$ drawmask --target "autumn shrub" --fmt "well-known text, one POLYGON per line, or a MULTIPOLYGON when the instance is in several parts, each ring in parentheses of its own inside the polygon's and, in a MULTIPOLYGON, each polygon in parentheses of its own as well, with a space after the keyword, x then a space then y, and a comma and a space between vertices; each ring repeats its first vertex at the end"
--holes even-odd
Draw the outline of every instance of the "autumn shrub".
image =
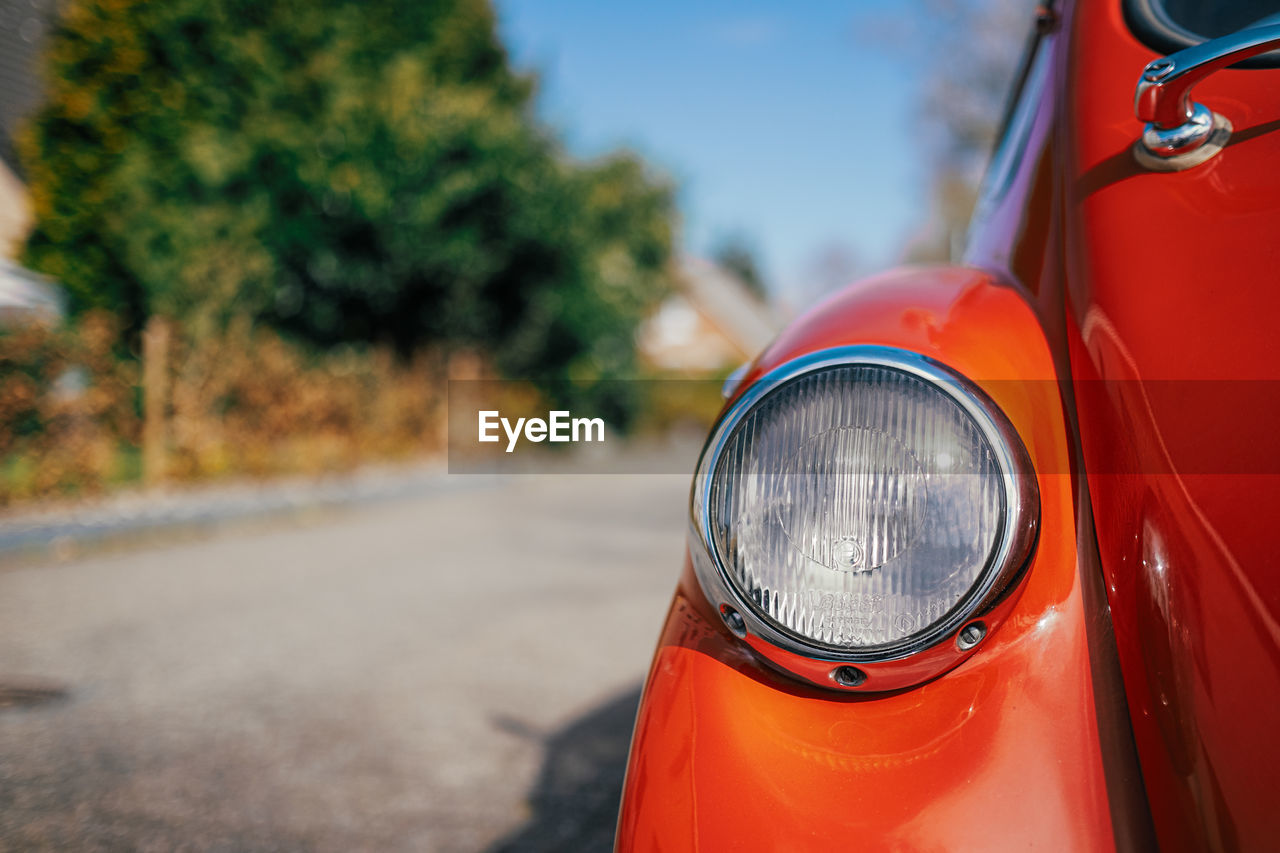
POLYGON ((218 334, 180 339, 171 358, 171 389, 169 420, 169 472, 180 480, 232 473, 265 474, 284 472, 314 473, 344 469, 366 460, 404 457, 437 450, 443 445, 443 365, 424 354, 405 364, 387 350, 344 348, 317 353, 283 339, 278 333, 239 320, 218 334))
MULTIPOLYGON (((407 363, 380 349, 350 347, 318 352, 242 319, 217 332, 200 334, 177 329, 164 360, 166 390, 161 405, 166 478, 172 481, 193 481, 229 475, 311 474, 346 469, 363 462, 419 456, 442 449, 444 442, 444 360, 424 353, 407 363)), ((121 347, 117 324, 110 314, 91 311, 66 327, 29 323, 0 330, 0 506, 34 498, 98 493, 113 485, 138 480, 142 474, 142 366, 140 356, 121 347)))
POLYGON ((118 357, 118 325, 112 316, 104 312, 88 312, 74 327, 62 328, 43 323, 24 323, 0 331, 0 505, 31 497, 101 490, 105 485, 136 476, 139 429, 136 360, 118 357))

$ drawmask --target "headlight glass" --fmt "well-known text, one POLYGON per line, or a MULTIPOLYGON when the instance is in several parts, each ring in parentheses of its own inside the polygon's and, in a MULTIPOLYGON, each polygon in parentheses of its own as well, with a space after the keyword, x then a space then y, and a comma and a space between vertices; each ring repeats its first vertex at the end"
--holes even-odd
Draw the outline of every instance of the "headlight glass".
POLYGON ((875 659, 901 656, 952 631, 1005 580, 1018 536, 1018 516, 1026 512, 1024 451, 1001 414, 969 385, 930 361, 901 352, 867 347, 859 355, 811 359, 787 377, 762 384, 727 417, 704 457, 694 500, 701 502, 705 537, 721 578, 735 599, 777 632, 811 647, 875 659))

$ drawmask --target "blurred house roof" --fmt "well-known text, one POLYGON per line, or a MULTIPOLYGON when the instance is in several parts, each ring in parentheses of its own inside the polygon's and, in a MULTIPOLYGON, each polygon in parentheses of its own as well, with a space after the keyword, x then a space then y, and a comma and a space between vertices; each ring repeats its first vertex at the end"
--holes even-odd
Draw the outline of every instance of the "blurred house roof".
POLYGON ((696 258, 680 258, 676 279, 677 289, 642 326, 639 338, 640 350, 649 362, 662 369, 702 371, 731 367, 754 356, 770 342, 780 326, 778 317, 763 300, 736 276, 711 262, 696 258))
POLYGON ((54 321, 63 317, 65 310, 65 299, 61 288, 52 280, 0 259, 0 327, 16 320, 32 320, 54 321))
POLYGON ((770 342, 780 326, 776 316, 765 302, 749 289, 741 279, 718 265, 696 257, 685 257, 681 260, 679 273, 684 292, 697 309, 723 334, 748 355, 752 357, 770 342))
POLYGON ((31 222, 31 206, 27 189, 22 182, 4 162, 0 159, 0 258, 16 256, 30 228, 31 222))
POLYGON ((20 122, 30 114, 41 100, 43 88, 37 68, 38 54, 56 12, 56 0, 0 0, 0 159, 16 173, 20 174, 13 142, 20 122))

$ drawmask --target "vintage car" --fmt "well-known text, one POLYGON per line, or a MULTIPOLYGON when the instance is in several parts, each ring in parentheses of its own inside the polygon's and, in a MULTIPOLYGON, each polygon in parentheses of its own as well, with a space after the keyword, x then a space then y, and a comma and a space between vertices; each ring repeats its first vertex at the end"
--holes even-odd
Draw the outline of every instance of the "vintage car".
POLYGON ((692 487, 688 556, 649 672, 633 737, 617 835, 618 851, 1051 849, 1280 850, 1280 547, 1270 539, 1280 522, 1280 184, 1280 51, 1277 5, 1243 0, 1067 0, 1040 10, 961 265, 897 270, 850 286, 794 322, 737 379, 702 454, 692 487))

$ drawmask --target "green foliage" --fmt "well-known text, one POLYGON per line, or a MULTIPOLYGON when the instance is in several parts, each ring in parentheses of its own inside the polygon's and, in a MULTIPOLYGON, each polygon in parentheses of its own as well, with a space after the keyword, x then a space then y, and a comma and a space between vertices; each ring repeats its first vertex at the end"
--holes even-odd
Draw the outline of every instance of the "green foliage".
POLYGON ((761 274, 754 250, 750 242, 741 235, 733 235, 721 241, 713 253, 714 260, 723 268, 732 273, 756 295, 763 300, 768 300, 768 289, 761 274))
POLYGON ((532 80, 510 70, 487 0, 166 0, 75 0, 51 40, 48 59, 49 99, 22 144, 38 222, 25 250, 27 264, 64 282, 78 309, 102 305, 120 313, 133 331, 154 311, 215 329, 245 312, 323 347, 346 342, 389 343, 405 356, 425 344, 479 348, 509 375, 590 380, 621 374, 632 365, 634 327, 665 290, 673 214, 672 192, 629 154, 586 165, 571 163, 531 115, 532 80))

